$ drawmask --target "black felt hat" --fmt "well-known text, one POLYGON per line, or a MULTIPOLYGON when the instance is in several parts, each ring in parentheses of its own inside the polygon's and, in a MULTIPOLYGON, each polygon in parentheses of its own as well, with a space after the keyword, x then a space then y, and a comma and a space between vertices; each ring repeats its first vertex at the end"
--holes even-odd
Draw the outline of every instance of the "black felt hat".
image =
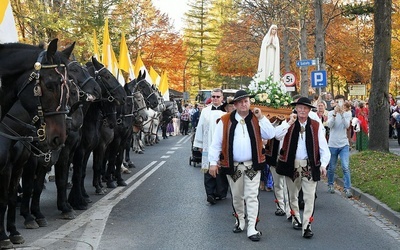
POLYGON ((307 106, 311 108, 317 108, 315 107, 311 104, 311 103, 310 99, 306 97, 302 97, 298 99, 297 102, 292 102, 291 105, 294 106, 299 104, 307 106))
POLYGON ((238 90, 235 94, 233 100, 228 103, 230 104, 234 104, 235 102, 247 97, 250 97, 251 98, 255 96, 253 95, 248 94, 245 90, 238 90))

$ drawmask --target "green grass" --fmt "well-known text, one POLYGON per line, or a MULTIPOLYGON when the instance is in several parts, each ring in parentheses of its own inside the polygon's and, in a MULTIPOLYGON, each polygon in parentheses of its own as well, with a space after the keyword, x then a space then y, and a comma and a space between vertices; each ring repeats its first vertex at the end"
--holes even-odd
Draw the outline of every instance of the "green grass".
MULTIPOLYGON (((394 210, 400 212, 400 156, 392 153, 387 153, 372 151, 365 151, 350 155, 350 165, 352 186, 357 187, 365 193, 367 193, 375 197, 387 205, 394 210)), ((339 162, 335 172, 342 178, 342 172, 339 162)))

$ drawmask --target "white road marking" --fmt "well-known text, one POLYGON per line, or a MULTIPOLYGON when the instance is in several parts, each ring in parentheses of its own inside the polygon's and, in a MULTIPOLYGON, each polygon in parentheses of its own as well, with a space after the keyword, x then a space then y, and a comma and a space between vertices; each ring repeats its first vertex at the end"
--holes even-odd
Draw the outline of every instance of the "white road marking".
POLYGON ((166 154, 172 154, 176 151, 167 151, 166 154))
POLYGON ((160 158, 165 159, 170 157, 171 156, 163 155, 165 156, 161 156, 160 158))
MULTIPOLYGON (((117 187, 97 202, 90 208, 73 220, 65 224, 56 230, 46 235, 42 238, 32 243, 32 246, 39 246, 45 249, 51 245, 57 243, 57 241, 62 241, 65 247, 66 242, 71 241, 71 247, 72 246, 76 245, 75 249, 97 249, 98 247, 108 219, 113 207, 120 201, 128 196, 153 173, 165 163, 165 161, 160 161, 154 168, 149 171, 134 184, 130 188, 122 187, 117 187), (85 228, 79 239, 72 237, 68 237, 81 228, 85 228)), ((153 161, 126 181, 128 185, 153 166, 158 161, 153 161)))

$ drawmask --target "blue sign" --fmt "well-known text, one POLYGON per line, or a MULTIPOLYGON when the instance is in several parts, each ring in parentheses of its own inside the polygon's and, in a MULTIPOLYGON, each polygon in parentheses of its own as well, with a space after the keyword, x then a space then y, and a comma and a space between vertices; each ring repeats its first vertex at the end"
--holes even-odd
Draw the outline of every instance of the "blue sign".
POLYGON ((327 73, 325 70, 321 70, 319 71, 312 71, 311 74, 311 83, 313 88, 327 87, 327 73))
POLYGON ((296 65, 299 67, 306 67, 314 65, 316 65, 316 60, 312 59, 313 60, 300 60, 296 62, 296 65))

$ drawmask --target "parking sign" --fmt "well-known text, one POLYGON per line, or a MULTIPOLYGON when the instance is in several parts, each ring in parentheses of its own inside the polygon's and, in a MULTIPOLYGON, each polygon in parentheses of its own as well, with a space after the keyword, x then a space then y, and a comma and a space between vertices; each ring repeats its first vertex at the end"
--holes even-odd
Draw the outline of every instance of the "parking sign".
POLYGON ((327 74, 325 70, 322 70, 318 71, 312 71, 311 74, 311 79, 312 87, 315 88, 326 87, 327 85, 327 74))

